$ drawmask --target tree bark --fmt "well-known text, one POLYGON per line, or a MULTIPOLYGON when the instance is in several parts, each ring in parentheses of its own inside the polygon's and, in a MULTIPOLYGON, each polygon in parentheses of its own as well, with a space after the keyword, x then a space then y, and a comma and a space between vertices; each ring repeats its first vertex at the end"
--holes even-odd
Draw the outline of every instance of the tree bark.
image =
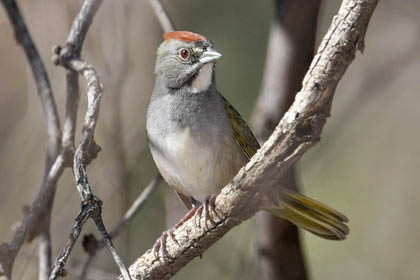
MULTIPOLYGON (((283 115, 288 110, 301 86, 301 82, 310 64, 314 51, 316 29, 320 0, 276 0, 275 13, 271 28, 261 91, 252 118, 253 129, 260 142, 264 142, 271 134, 283 115)), ((296 226, 267 212, 261 212, 256 215, 257 229, 257 242, 259 261, 263 279, 268 280, 282 279, 287 280, 304 280, 308 278, 305 267, 304 259, 299 240, 299 235, 296 226)), ((285 175, 280 186, 297 190, 298 188, 295 169, 293 166, 285 175)))

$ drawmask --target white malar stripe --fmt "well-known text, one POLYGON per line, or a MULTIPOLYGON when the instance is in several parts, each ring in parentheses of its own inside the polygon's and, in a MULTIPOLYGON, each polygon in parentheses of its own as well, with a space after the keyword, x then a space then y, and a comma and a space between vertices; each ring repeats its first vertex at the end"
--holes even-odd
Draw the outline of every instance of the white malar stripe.
POLYGON ((213 67, 213 63, 207 63, 201 68, 199 73, 195 78, 192 83, 191 87, 193 92, 200 92, 204 91, 208 89, 212 81, 213 67))

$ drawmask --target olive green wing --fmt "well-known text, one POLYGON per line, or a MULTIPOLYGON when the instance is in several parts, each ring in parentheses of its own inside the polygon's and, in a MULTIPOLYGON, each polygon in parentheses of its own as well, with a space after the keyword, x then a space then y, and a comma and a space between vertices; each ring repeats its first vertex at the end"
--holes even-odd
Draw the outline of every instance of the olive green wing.
POLYGON ((253 156, 260 147, 260 146, 257 140, 249 127, 232 105, 222 96, 223 101, 225 110, 227 114, 233 130, 234 138, 248 158, 249 160, 253 156))

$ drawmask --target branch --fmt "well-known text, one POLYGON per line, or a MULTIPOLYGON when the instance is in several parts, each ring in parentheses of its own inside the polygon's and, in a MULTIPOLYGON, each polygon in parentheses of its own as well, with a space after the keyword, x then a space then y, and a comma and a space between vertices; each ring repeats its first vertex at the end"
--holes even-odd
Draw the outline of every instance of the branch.
MULTIPOLYGON (((129 268, 132 278, 153 279, 168 279, 195 257, 200 255, 234 226, 238 225, 243 221, 252 217, 255 213, 263 208, 262 201, 266 193, 274 190, 278 181, 284 174, 305 152, 319 141, 322 129, 330 112, 331 103, 336 86, 346 70, 354 58, 357 49, 363 49, 364 36, 371 16, 378 0, 344 0, 338 14, 334 18, 330 28, 324 38, 303 81, 303 88, 297 95, 294 103, 278 125, 268 140, 251 160, 216 197, 216 210, 220 217, 215 219, 215 223, 205 228, 196 225, 194 219, 189 220, 174 232, 175 243, 173 239, 169 238, 166 244, 170 259, 156 258, 151 248, 129 268)), ((204 217, 199 223, 204 224, 204 217)))
MULTIPOLYGON (((147 201, 158 185, 162 182, 162 178, 159 173, 146 187, 139 196, 133 203, 127 211, 124 216, 122 221, 110 232, 110 238, 114 238, 119 235, 124 228, 139 212, 143 207, 147 201)), ((104 241, 100 241, 99 248, 103 247, 102 242, 104 241)))
MULTIPOLYGON (((158 185, 162 182, 162 178, 159 173, 144 189, 125 214, 122 221, 109 233, 109 238, 113 239, 120 234, 127 225, 139 212, 143 207, 150 197, 158 185)), ((80 279, 86 279, 90 266, 98 250, 103 249, 106 245, 104 240, 102 238, 99 242, 93 235, 86 235, 83 241, 83 246, 87 252, 88 252, 89 256, 83 267, 80 279)))
POLYGON ((40 97, 45 117, 47 122, 48 144, 47 163, 48 169, 53 163, 58 153, 59 145, 61 134, 60 122, 55 101, 48 76, 43 63, 36 47, 33 42, 31 37, 26 27, 26 25, 20 13, 18 6, 14 0, 1 0, 6 10, 15 32, 15 37, 17 41, 23 48, 32 70, 36 84, 38 93, 40 97))
POLYGON ((61 64, 66 66, 67 95, 66 102, 66 112, 63 133, 62 146, 66 148, 69 157, 73 158, 75 133, 79 98, 79 90, 78 73, 73 69, 64 65, 73 57, 80 57, 81 50, 89 27, 92 22, 93 18, 103 0, 98 1, 85 1, 80 11, 74 20, 65 44, 63 48, 59 46, 54 46, 53 49, 54 56, 52 58, 54 64, 61 64))
POLYGON ((163 6, 160 0, 149 0, 149 2, 164 32, 170 32, 175 30, 174 26, 163 6))
POLYGON ((101 210, 102 202, 94 195, 88 182, 87 172, 86 167, 97 155, 100 150, 94 140, 94 134, 100 107, 100 102, 103 92, 102 86, 96 71, 93 67, 84 61, 77 58, 72 58, 68 61, 65 61, 65 66, 82 74, 88 82, 87 90, 88 100, 88 109, 85 116, 85 121, 82 134, 81 141, 75 153, 73 170, 79 194, 82 198, 82 208, 71 233, 68 241, 63 251, 57 259, 49 279, 55 279, 59 276, 64 276, 65 272, 64 267, 68 257, 72 250, 76 241, 80 234, 81 229, 85 221, 89 218, 93 219, 115 261, 126 279, 130 279, 127 271, 116 251, 102 221, 101 210))
POLYGON ((4 276, 10 279, 11 275, 11 271, 15 259, 25 239, 27 234, 36 224, 36 222, 46 205, 45 201, 48 201, 55 189, 58 179, 62 174, 65 167, 65 162, 63 156, 58 156, 48 173, 40 191, 34 201, 29 212, 24 218, 22 222, 9 245, 5 243, 0 244, 1 249, 0 256, 0 262, 8 266, 0 266, 0 276, 4 276), (9 251, 6 257, 4 252, 9 251), (3 256, 8 259, 4 261, 3 256))
MULTIPOLYGON (((79 235, 83 225, 88 218, 93 219, 107 246, 125 279, 130 279, 128 272, 117 253, 107 232, 102 220, 102 201, 94 195, 88 182, 87 172, 86 167, 92 160, 96 158, 101 148, 95 143, 94 134, 100 107, 100 103, 103 93, 103 89, 96 71, 93 66, 80 59, 80 52, 88 29, 102 1, 103 0, 85 0, 85 1, 79 13, 74 20, 66 45, 61 49, 59 46, 54 48, 56 55, 53 59, 55 64, 60 64, 66 68, 76 72, 84 76, 87 81, 88 108, 85 116, 85 120, 82 132, 81 140, 74 154, 73 171, 78 191, 82 199, 82 208, 70 235, 69 239, 63 251, 57 259, 53 269, 49 278, 51 280, 66 274, 64 267, 69 256, 79 235)), ((75 117, 70 112, 69 119, 75 117)), ((72 108, 77 108, 74 102, 72 108)), ((68 73, 68 77, 74 73, 68 73)), ((78 94, 74 90, 72 94, 78 94)))
POLYGON ((23 48, 32 70, 46 120, 47 133, 48 137, 47 144, 47 151, 43 182, 42 183, 41 190, 24 219, 17 230, 10 244, 2 244, 3 248, 8 250, 10 254, 8 261, 4 261, 5 256, 0 256, 0 263, 2 263, 0 270, 0 276, 3 275, 10 278, 14 261, 25 239, 31 240, 40 234, 42 235, 42 239, 40 243, 40 277, 44 279, 47 274, 48 276, 51 259, 50 228, 50 216, 55 192, 56 182, 62 171, 62 167, 58 167, 57 177, 51 178, 51 167, 57 162, 61 163, 61 159, 57 159, 60 146, 61 133, 60 122, 55 101, 49 79, 42 60, 32 39, 27 29, 26 25, 14 0, 1 0, 4 6, 14 29, 16 40, 23 48), (39 217, 43 217, 40 222, 39 217))

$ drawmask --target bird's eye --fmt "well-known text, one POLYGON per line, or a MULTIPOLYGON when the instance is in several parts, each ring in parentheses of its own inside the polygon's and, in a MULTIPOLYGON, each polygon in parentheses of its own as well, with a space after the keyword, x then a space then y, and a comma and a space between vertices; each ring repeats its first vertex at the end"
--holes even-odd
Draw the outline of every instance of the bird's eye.
POLYGON ((181 49, 180 54, 180 56, 184 59, 188 59, 190 55, 190 51, 187 49, 181 49))

